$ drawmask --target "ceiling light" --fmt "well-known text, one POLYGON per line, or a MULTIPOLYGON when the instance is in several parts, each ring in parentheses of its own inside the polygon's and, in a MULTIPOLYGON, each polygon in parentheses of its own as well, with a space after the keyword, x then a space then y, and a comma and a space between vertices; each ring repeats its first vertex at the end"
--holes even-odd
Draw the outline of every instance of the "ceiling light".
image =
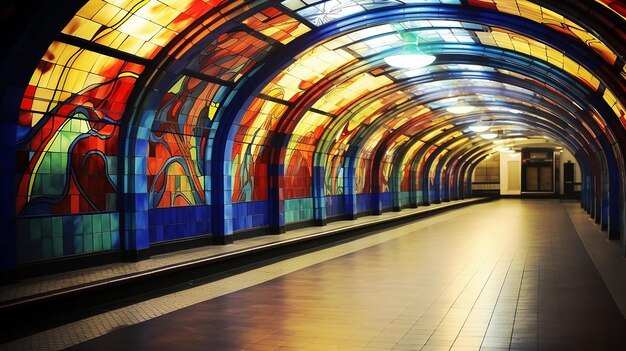
POLYGON ((434 55, 427 54, 421 51, 418 46, 418 42, 416 37, 413 33, 405 32, 401 35, 404 43, 403 48, 398 54, 386 56, 383 60, 390 66, 398 68, 413 69, 424 67, 433 63, 436 58, 434 55))
POLYGON ((480 134, 481 138, 488 140, 496 139, 495 138, 499 135, 496 133, 484 133, 480 134))
POLYGON ((462 100, 458 100, 456 105, 447 107, 447 111, 456 114, 463 114, 471 112, 475 109, 475 106, 470 105, 466 103, 464 99, 460 99, 462 100))
POLYGON ((490 127, 488 125, 480 124, 477 124, 469 126, 469 129, 474 132, 480 133, 489 130, 490 127))

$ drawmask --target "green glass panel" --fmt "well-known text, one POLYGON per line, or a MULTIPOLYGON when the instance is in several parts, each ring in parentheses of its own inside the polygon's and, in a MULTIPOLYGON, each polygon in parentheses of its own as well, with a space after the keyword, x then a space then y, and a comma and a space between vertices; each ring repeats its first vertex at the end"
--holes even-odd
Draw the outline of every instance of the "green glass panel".
POLYGON ((61 237, 55 237, 51 239, 53 240, 53 254, 56 258, 57 257, 63 256, 63 238, 61 237))
POLYGON ((102 216, 101 227, 101 231, 107 233, 105 232, 109 232, 111 229, 111 221, 110 216, 109 214, 105 214, 102 216))
POLYGON ((102 241, 103 236, 102 233, 96 232, 93 235, 93 251, 95 252, 99 252, 103 250, 103 239, 102 241))
POLYGON ((51 238, 45 238, 41 240, 42 254, 42 258, 49 258, 53 257, 52 240, 51 238))
POLYGON ((52 220, 52 233, 53 237, 62 237, 63 235, 63 218, 61 217, 54 217, 52 220))
POLYGON ((41 220, 39 219, 32 219, 30 222, 30 239, 32 240, 41 239, 42 235, 41 234, 41 220))
POLYGON ((102 217, 107 215, 95 215, 92 217, 93 233, 98 233, 102 232, 102 217))
POLYGON ((42 238, 48 238, 52 237, 52 219, 50 218, 42 218, 41 221, 41 232, 42 238))
POLYGON ((94 247, 93 244, 93 234, 90 233, 88 234, 83 235, 83 249, 85 253, 92 252, 93 252, 94 247))
POLYGON ((86 216, 82 216, 82 234, 89 234, 93 233, 92 220, 92 216, 88 215, 84 215, 86 216))
POLYGON ((102 249, 105 250, 110 250, 112 249, 112 245, 111 238, 112 234, 108 232, 104 232, 102 235, 102 249))
POLYGON ((83 236, 79 235, 75 235, 77 236, 74 236, 74 253, 76 254, 81 253, 84 251, 83 246, 83 236))

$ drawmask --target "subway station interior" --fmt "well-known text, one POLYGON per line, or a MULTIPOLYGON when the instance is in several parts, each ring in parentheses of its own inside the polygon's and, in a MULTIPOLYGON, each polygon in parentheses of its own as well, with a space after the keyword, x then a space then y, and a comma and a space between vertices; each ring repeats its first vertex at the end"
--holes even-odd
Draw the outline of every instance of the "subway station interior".
POLYGON ((626 331, 626 2, 607 0, 207 0, 5 0, 0 3, 0 159, 0 316, 7 325, 0 334, 0 350, 626 350, 626 331))

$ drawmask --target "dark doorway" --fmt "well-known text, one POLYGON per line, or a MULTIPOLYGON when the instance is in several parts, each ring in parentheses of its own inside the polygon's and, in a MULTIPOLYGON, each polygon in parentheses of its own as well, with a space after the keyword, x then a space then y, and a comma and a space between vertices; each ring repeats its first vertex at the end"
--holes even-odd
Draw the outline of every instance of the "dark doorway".
POLYGON ((575 164, 570 161, 566 162, 568 163, 564 163, 564 195, 567 196, 573 196, 574 194, 574 165, 575 164))
POLYGON ((541 193, 554 193, 554 151, 551 149, 543 149, 527 148, 522 150, 522 192, 541 193))

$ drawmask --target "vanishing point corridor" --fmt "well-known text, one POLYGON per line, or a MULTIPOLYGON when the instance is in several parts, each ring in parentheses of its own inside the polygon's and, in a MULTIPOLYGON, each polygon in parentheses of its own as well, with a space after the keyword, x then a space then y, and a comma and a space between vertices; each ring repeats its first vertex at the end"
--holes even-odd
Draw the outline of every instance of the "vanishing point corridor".
MULTIPOLYGON (((592 228, 595 244, 610 246, 577 203, 554 200, 526 200, 512 199, 471 206, 431 217, 341 245, 280 262, 274 265, 300 264, 298 260, 309 260, 307 267, 265 282, 188 307, 108 334, 75 346, 77 350, 126 349, 131 350, 485 350, 626 350, 626 322, 577 234, 587 226, 592 228), (338 254, 330 250, 345 250, 338 254)), ((266 267, 245 274, 268 274, 266 267)), ((225 283, 217 281, 206 285, 206 289, 225 283)))

